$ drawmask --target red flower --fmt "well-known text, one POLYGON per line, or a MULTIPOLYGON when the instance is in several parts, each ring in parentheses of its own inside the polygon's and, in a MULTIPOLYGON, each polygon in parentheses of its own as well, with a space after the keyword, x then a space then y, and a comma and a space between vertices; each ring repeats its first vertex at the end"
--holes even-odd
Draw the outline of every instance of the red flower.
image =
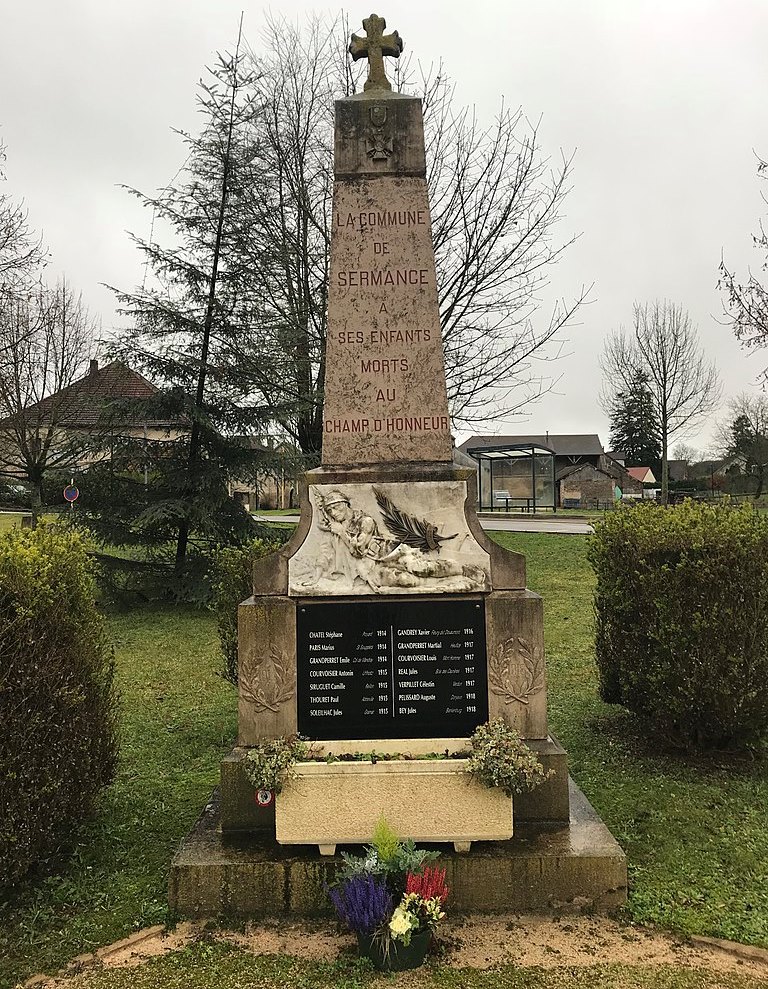
POLYGON ((406 881, 406 893, 416 893, 424 899, 438 898, 442 904, 446 901, 449 891, 445 883, 446 869, 426 866, 422 873, 408 873, 406 881))

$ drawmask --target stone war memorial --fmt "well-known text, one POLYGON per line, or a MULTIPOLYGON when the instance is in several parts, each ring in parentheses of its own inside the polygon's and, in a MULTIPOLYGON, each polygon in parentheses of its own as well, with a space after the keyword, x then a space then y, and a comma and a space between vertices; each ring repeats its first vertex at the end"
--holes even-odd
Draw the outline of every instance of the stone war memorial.
POLYGON ((384 56, 399 56, 403 41, 373 14, 349 46, 353 58, 368 58, 369 75, 363 92, 335 102, 334 186, 321 466, 305 474, 299 526, 289 544, 255 566, 252 597, 239 606, 239 743, 222 764, 220 787, 172 862, 169 899, 174 912, 197 916, 312 916, 330 911, 323 885, 333 878, 338 846, 366 843, 381 816, 403 838, 439 844, 457 911, 613 909, 626 897, 626 862, 622 851, 568 775, 566 752, 548 732, 542 598, 526 589, 525 558, 490 541, 476 519, 475 472, 453 463, 428 195, 421 100, 393 92, 384 72, 384 56), (551 775, 538 789, 512 798, 468 779, 460 754, 476 727, 499 717, 517 730, 551 775), (329 758, 299 763, 281 793, 255 791, 244 770, 247 751, 262 742, 298 734, 329 758), (408 759, 339 760, 353 753, 407 753, 408 759))

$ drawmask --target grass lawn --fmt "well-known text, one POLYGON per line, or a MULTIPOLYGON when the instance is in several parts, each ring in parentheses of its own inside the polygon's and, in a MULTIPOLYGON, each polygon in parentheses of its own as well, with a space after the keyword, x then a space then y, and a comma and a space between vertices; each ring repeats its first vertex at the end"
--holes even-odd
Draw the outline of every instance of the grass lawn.
MULTIPOLYGON (((662 750, 631 716, 597 701, 590 631, 592 580, 586 561, 586 536, 504 533, 495 535, 502 544, 529 555, 529 585, 544 595, 551 727, 569 751, 573 774, 629 854, 631 891, 627 914, 636 921, 652 921, 675 931, 710 934, 768 947, 768 783, 765 764, 723 759, 686 761, 662 750)), ((75 955, 113 941, 140 927, 166 920, 166 874, 171 855, 199 812, 217 778, 219 759, 231 746, 236 730, 235 693, 216 673, 219 663, 213 617, 184 609, 149 609, 111 617, 123 703, 122 756, 119 778, 104 799, 101 815, 80 834, 74 855, 63 859, 48 873, 31 877, 5 902, 0 902, 0 986, 8 986, 38 971, 54 971, 75 955)), ((250 956, 221 946, 202 945, 142 969, 109 973, 109 986, 264 986, 366 986, 373 980, 369 972, 349 961, 332 966, 250 956)), ((602 966, 583 973, 504 969, 490 973, 428 969, 421 984, 452 989, 493 986, 530 987, 699 986, 693 973, 663 969, 652 978, 630 969, 602 966)), ((745 987, 754 983, 733 977, 719 977, 718 985, 745 987)), ((97 972, 80 977, 95 988, 108 976, 97 972)))

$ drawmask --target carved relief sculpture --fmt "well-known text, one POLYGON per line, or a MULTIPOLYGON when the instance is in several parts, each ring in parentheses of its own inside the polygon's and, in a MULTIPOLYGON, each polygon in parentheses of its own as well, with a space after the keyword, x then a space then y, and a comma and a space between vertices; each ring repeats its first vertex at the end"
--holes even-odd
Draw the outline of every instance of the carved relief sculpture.
POLYGON ((527 705, 531 697, 544 689, 545 679, 545 662, 542 648, 538 646, 531 646, 527 640, 519 636, 513 636, 497 646, 496 651, 488 658, 488 680, 490 689, 493 693, 503 697, 505 704, 518 703, 527 705))
POLYGON ((295 697, 296 691, 296 664, 284 654, 279 653, 273 644, 269 657, 252 657, 239 671, 239 694, 242 699, 253 706, 253 710, 257 713, 268 711, 277 714, 280 705, 295 697))
POLYGON ((429 520, 430 500, 437 492, 429 486, 385 486, 345 485, 336 487, 312 486, 313 524, 306 542, 290 562, 289 581, 291 594, 377 594, 487 591, 489 587, 488 554, 478 545, 469 531, 463 515, 463 485, 440 485, 439 492, 444 502, 437 510, 444 520, 443 525, 429 520), (424 504, 413 504, 420 494, 424 504), (403 510, 406 502, 411 510, 403 510))

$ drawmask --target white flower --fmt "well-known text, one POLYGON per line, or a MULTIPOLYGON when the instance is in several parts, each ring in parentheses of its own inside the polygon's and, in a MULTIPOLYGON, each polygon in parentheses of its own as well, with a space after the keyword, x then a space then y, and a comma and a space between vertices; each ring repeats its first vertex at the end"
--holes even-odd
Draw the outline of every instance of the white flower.
POLYGON ((397 906, 389 923, 390 930, 395 937, 401 936, 407 933, 411 928, 411 921, 409 913, 401 906, 397 906))

